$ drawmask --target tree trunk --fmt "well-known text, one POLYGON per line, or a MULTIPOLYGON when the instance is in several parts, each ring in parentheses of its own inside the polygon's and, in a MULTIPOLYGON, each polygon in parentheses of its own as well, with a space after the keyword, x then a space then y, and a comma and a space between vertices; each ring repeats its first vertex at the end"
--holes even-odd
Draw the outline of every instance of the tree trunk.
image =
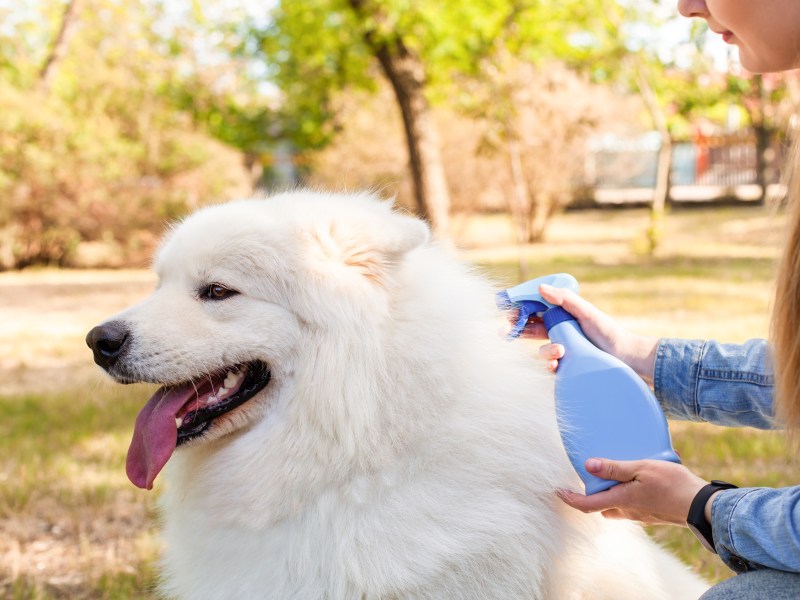
POLYGON ((49 53, 44 63, 40 72, 39 83, 41 88, 48 92, 57 71, 58 67, 66 54, 70 40, 75 31, 78 21, 78 17, 82 0, 69 0, 65 8, 59 32, 54 40, 49 53))
POLYGON ((653 194, 650 218, 650 225, 647 232, 648 250, 650 256, 654 254, 662 238, 666 202, 669 196, 671 165, 672 167, 672 142, 671 137, 667 131, 661 131, 661 143, 658 154, 656 183, 653 194))
POLYGON ((532 208, 530 216, 529 235, 529 243, 536 243, 542 241, 547 227, 557 207, 557 198, 551 193, 540 193, 536 199, 532 198, 531 201, 532 208))
POLYGON ((772 151, 771 146, 772 133, 768 127, 763 123, 754 126, 754 130, 756 143, 756 181, 760 188, 760 195, 757 204, 762 205, 766 204, 768 187, 773 177, 771 155, 772 151))
POLYGON ((649 81, 643 70, 642 66, 637 62, 636 67, 638 88, 656 129, 659 133, 661 142, 658 153, 656 179, 651 207, 650 222, 647 230, 648 250, 650 255, 654 254, 657 247, 661 240, 666 203, 669 196, 672 147, 672 140, 668 129, 666 117, 658 103, 649 81))
POLYGON ((507 131, 506 145, 513 191, 511 197, 511 213, 514 218, 517 232, 517 241, 521 244, 528 243, 530 236, 530 215, 531 211, 528 203, 530 196, 523 170, 521 150, 519 141, 512 132, 507 131))
MULTIPOLYGON (((421 216, 428 220, 434 233, 439 237, 448 237, 450 198, 441 152, 439 135, 429 104, 425 95, 426 77, 424 67, 419 57, 407 48, 398 36, 390 41, 379 39, 373 29, 364 33, 365 41, 379 62, 385 75, 392 86, 402 115, 417 206, 421 216)), ((362 20, 366 17, 363 0, 349 0, 351 7, 362 20)))
POLYGON ((752 94, 748 94, 743 105, 748 115, 755 138, 756 166, 756 182, 760 188, 759 204, 763 206, 766 202, 768 186, 772 180, 774 174, 772 170, 771 143, 773 137, 774 129, 769 124, 767 117, 768 107, 770 103, 767 91, 764 86, 762 74, 754 74, 752 80, 754 89, 752 94))
POLYGON ((519 251, 519 280, 528 280, 528 271, 524 248, 530 238, 530 208, 529 204, 530 196, 527 181, 524 176, 520 144, 514 129, 506 124, 505 136, 507 145, 507 154, 513 189, 511 196, 511 213, 517 235, 517 243, 519 251))

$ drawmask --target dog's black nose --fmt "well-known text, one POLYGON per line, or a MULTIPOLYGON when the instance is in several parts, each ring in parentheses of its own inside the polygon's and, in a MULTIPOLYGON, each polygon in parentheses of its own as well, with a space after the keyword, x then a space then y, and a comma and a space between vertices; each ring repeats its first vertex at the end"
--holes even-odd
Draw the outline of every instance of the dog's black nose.
POLYGON ((130 334, 126 325, 120 321, 112 321, 96 327, 95 327, 87 334, 86 343, 93 350, 95 363, 107 370, 114 365, 123 352, 127 343, 130 338, 130 334))

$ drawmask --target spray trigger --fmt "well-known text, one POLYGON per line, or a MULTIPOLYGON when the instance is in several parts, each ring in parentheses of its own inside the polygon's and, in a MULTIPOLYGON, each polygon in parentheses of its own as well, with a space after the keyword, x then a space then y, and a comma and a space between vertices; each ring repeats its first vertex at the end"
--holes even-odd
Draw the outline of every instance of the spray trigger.
POLYGON ((559 288, 563 288, 578 293, 579 287, 577 280, 571 275, 567 273, 558 273, 537 278, 500 292, 496 294, 496 304, 499 309, 506 310, 513 308, 519 309, 519 319, 508 336, 509 339, 519 338, 531 317, 540 315, 553 306, 543 298, 539 292, 539 287, 544 284, 559 288))

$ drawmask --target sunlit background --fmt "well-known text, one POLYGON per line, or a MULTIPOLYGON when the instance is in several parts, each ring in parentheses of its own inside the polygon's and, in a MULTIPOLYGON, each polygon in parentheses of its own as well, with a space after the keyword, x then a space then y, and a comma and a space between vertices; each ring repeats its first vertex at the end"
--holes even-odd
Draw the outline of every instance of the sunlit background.
MULTIPOLYGON (((735 51, 703 25, 677 17, 675 2, 591 0, 298 0, 279 2, 246 0, 0 0, 0 596, 12 598, 138 598, 152 596, 158 552, 152 495, 131 489, 122 466, 134 416, 149 390, 113 387, 95 370, 82 338, 93 324, 147 294, 155 282, 146 269, 158 239, 170 222, 205 204, 303 186, 336 190, 371 189, 427 219, 436 236, 503 283, 567 269, 579 278, 585 296, 638 332, 664 336, 713 337, 734 342, 767 334, 775 258, 780 254, 784 198, 780 166, 795 129, 800 91, 797 74, 756 76, 740 68, 735 51)), ((673 437, 686 462, 702 475, 753 485, 789 485, 799 476, 779 435, 672 423, 673 437)), ((731 576, 718 560, 702 551, 686 530, 655 528, 652 533, 712 581, 731 576)))

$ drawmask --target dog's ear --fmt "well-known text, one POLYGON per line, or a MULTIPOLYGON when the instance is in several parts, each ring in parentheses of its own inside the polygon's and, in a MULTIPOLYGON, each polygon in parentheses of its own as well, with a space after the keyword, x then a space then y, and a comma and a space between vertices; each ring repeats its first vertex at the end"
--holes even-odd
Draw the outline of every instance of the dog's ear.
POLYGON ((391 221, 387 220, 385 230, 375 232, 382 240, 383 251, 392 256, 399 257, 427 242, 429 238, 429 228, 423 221, 415 217, 393 210, 390 202, 386 202, 385 206, 391 217, 391 221))
POLYGON ((418 219, 392 210, 390 202, 379 206, 373 206, 374 210, 360 211, 353 213, 344 212, 331 218, 324 226, 318 226, 311 231, 310 239, 317 248, 330 269, 332 261, 344 266, 350 271, 355 271, 372 280, 382 282, 396 264, 400 263, 406 254, 425 243, 429 238, 429 230, 426 224, 418 219))

